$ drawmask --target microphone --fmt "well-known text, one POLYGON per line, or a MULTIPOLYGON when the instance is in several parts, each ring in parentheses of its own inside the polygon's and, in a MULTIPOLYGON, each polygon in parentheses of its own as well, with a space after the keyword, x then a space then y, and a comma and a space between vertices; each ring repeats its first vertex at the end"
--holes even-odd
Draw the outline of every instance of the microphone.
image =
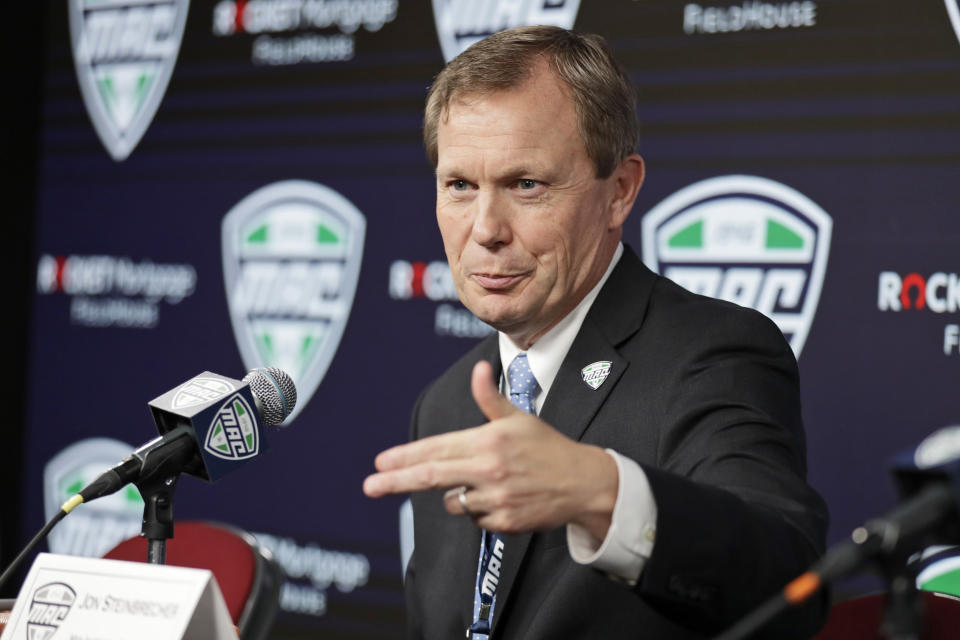
POLYGON ((850 539, 834 546, 808 570, 793 580, 778 593, 714 640, 740 640, 751 635, 788 607, 801 605, 828 583, 859 570, 877 558, 905 559, 909 552, 928 543, 956 544, 960 537, 960 508, 957 501, 960 496, 960 427, 949 427, 936 431, 914 448, 893 457, 891 468, 902 502, 883 516, 871 519, 853 531, 850 539))
POLYGON ((187 473, 211 482, 257 456, 267 448, 260 424, 279 425, 294 409, 297 398, 295 386, 289 375, 276 367, 254 368, 240 381, 205 371, 152 401, 149 406, 161 436, 143 445, 69 499, 32 539, 0 576, 0 588, 10 579, 14 572, 51 530, 79 504, 114 493, 129 483, 136 484, 147 502, 144 514, 143 535, 149 539, 148 558, 151 562, 164 563, 165 540, 173 535, 172 512, 172 490, 180 473, 187 473))
POLYGON ((78 504, 114 493, 128 484, 150 483, 184 473, 212 482, 256 457, 268 448, 261 424, 277 426, 292 412, 297 400, 295 385, 289 375, 275 367, 252 369, 241 381, 206 371, 152 400, 149 405, 160 436, 146 443, 85 487, 64 505, 72 503, 67 512, 78 504))
POLYGON ((929 543, 956 544, 960 537, 960 511, 957 506, 960 495, 960 427, 948 427, 937 431, 927 437, 915 448, 900 453, 892 459, 891 470, 900 495, 901 503, 885 515, 870 520, 853 531, 850 540, 831 549, 811 570, 819 575, 822 581, 829 581, 850 573, 878 555, 890 555, 896 552, 908 551, 922 540, 929 543))
MULTIPOLYGON (((904 452, 894 458, 891 468, 897 488, 902 500, 915 500, 917 495, 934 486, 949 488, 956 496, 960 496, 960 425, 940 429, 925 438, 915 449, 904 452)), ((954 544, 960 539, 960 512, 946 504, 941 507, 940 518, 927 529, 933 543, 954 544)))

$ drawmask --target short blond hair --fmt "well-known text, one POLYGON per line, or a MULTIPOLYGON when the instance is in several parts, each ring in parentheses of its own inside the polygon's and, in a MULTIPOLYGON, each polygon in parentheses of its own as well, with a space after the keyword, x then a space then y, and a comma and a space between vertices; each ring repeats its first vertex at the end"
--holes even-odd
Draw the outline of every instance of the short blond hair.
POLYGON ((639 128, 636 116, 635 90, 622 67, 615 59, 605 39, 597 35, 579 33, 553 26, 534 26, 510 29, 496 33, 474 44, 449 63, 437 76, 428 93, 423 126, 424 140, 428 157, 435 167, 438 161, 437 132, 440 121, 456 96, 478 95, 516 88, 529 77, 540 56, 569 90, 575 109, 579 133, 599 178, 606 178, 623 159, 636 151, 639 140, 639 128))

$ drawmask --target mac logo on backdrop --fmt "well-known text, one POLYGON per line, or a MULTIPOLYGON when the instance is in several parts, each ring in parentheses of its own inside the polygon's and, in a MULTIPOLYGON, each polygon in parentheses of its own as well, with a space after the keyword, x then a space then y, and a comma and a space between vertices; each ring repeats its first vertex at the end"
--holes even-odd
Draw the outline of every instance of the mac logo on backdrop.
POLYGON ((435 21, 444 58, 448 62, 474 43, 498 31, 526 25, 549 25, 572 29, 581 0, 432 0, 435 21))
POLYGON ((313 182, 290 180, 267 185, 247 196, 227 213, 222 222, 222 253, 227 300, 235 336, 245 367, 275 366, 289 373, 296 383, 299 401, 287 422, 296 417, 316 390, 332 361, 347 323, 358 281, 365 235, 365 218, 353 204, 334 190, 313 182))
POLYGON ((121 162, 128 157, 144 135, 158 109, 167 88, 179 52, 187 16, 189 0, 124 0, 105 2, 98 0, 69 0, 70 31, 76 70, 83 99, 97 134, 113 159, 121 162))
POLYGON ((727 300, 762 312, 776 323, 790 343, 795 355, 799 357, 814 317, 826 269, 832 230, 832 218, 808 197, 781 183, 755 176, 731 175, 704 180, 685 187, 665 199, 644 215, 642 222, 643 261, 648 267, 696 293, 727 300))
POLYGON ((958 38, 960 42, 960 0, 945 0, 946 8, 953 26, 958 38))

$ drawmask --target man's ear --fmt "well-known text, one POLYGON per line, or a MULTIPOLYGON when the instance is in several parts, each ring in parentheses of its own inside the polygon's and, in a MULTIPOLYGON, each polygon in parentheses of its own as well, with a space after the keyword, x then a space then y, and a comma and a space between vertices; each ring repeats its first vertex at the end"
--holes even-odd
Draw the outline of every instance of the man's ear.
POLYGON ((622 160, 616 168, 610 178, 613 182, 614 190, 613 198, 610 204, 609 230, 619 229, 623 225, 631 210, 645 177, 645 166, 642 157, 637 154, 632 154, 622 160))

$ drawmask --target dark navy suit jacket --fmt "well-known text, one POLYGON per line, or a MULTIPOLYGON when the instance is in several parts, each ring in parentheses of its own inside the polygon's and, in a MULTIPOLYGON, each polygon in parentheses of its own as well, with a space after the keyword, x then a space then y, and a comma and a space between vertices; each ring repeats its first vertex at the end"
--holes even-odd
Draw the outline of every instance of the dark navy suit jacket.
MULTIPOLYGON (((631 587, 570 559, 564 528, 507 537, 492 633, 494 640, 577 638, 707 638, 733 623, 802 572, 823 552, 827 514, 822 500, 805 482, 805 448, 796 360, 777 326, 758 312, 691 293, 650 271, 628 247, 590 310, 557 375, 539 417, 574 440, 610 448, 638 462, 647 474, 658 509, 656 543, 636 585, 631 587), (596 391, 582 381, 581 368, 602 359, 612 362, 609 376, 596 391)), ((461 639, 471 620, 480 532, 470 519, 445 512, 440 491, 413 495, 415 547, 405 580, 409 638, 461 639)), ((470 394, 472 366, 482 358, 493 363, 497 378, 501 370, 496 335, 478 345, 425 390, 414 409, 411 434, 414 439, 487 423, 470 394)), ((767 635, 777 638, 809 637, 819 627, 824 609, 821 599, 781 620, 767 635)))

